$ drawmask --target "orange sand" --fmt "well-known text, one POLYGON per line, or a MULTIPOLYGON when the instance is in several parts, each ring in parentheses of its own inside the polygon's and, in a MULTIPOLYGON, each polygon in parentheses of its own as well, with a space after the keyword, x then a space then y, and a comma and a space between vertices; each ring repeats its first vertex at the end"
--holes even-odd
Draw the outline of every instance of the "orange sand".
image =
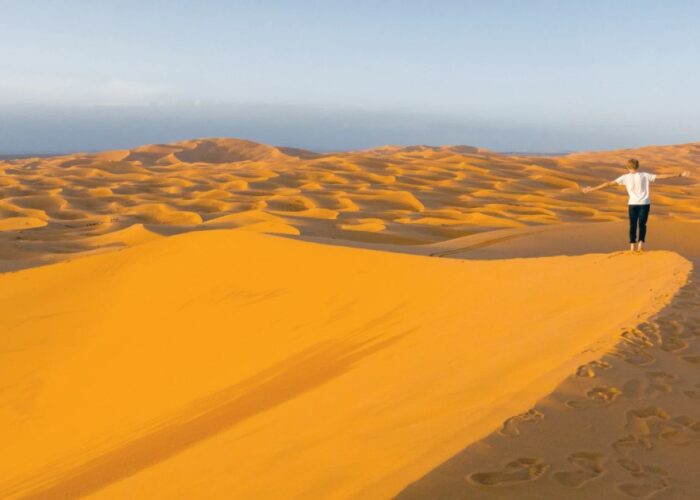
MULTIPOLYGON (((547 464, 523 461, 497 472, 506 454, 517 454, 517 442, 496 456, 457 470, 457 486, 436 483, 426 474, 460 452, 474 458, 469 447, 504 425, 512 435, 513 419, 556 392, 571 373, 617 348, 621 334, 654 317, 685 282, 691 264, 676 253, 655 251, 640 255, 609 251, 624 246, 624 198, 620 190, 582 195, 577 186, 618 175, 612 163, 632 153, 622 152, 543 158, 504 156, 469 147, 393 147, 329 156, 223 138, 97 154, 0 162, 0 269, 19 272, 0 274, 0 372, 3 382, 0 394, 0 497, 65 498, 88 495, 110 498, 386 498, 403 491, 424 498, 447 498, 473 486, 496 498, 505 491, 498 483, 525 484, 530 498, 562 476, 547 464), (370 247, 378 250, 322 245, 320 241, 370 247), (561 223, 611 221, 582 227, 561 223), (576 243, 577 228, 588 237, 583 244, 576 243), (573 257, 557 255, 586 252, 601 252, 573 257), (492 256, 506 260, 461 260, 492 256)), ((688 230, 698 218, 696 181, 684 179, 654 186, 654 214, 688 230)), ((693 169, 700 147, 687 145, 634 152, 660 173, 674 166, 693 169)), ((695 243, 667 239, 668 246, 693 259, 695 243)), ((574 417, 563 416, 556 429, 585 436, 585 430, 566 427, 574 417)), ((608 484, 606 490, 629 496, 638 490, 608 484)), ((592 397, 615 400, 618 393, 603 390, 592 397)), ((563 485, 567 498, 582 485, 563 485)), ((616 415, 613 405, 604 405, 604 415, 616 415)))

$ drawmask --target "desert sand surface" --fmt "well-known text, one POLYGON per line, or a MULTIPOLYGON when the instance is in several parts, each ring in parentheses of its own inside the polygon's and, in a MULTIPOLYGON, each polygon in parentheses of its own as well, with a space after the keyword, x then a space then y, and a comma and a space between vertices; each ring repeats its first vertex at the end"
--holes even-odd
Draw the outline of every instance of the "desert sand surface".
MULTIPOLYGON (((700 261, 700 234, 691 223, 662 220, 653 222, 653 241, 656 247, 674 249, 693 262, 694 268, 688 282, 668 305, 650 319, 622 332, 621 342, 603 356, 580 366, 554 391, 531 408, 506 420, 486 438, 474 443, 427 475, 406 488, 398 497, 402 499, 429 498, 539 499, 544 498, 621 498, 693 499, 700 490, 700 479, 696 473, 700 449, 700 375, 700 295, 698 269, 700 261)), ((554 255, 614 251, 615 235, 626 228, 620 223, 597 224, 572 224, 548 231, 522 230, 508 234, 463 238, 437 245, 445 255, 457 258, 507 259, 517 256, 554 255)))
POLYGON ((700 486, 693 467, 700 455, 700 343, 700 298, 693 269, 700 257, 697 178, 700 144, 548 157, 502 155, 466 146, 385 147, 365 151, 323 154, 232 139, 205 139, 122 151, 0 161, 0 374, 0 444, 0 497, 21 498, 505 498, 692 498, 700 486), (626 245, 626 197, 620 188, 584 195, 578 187, 618 177, 627 156, 639 157, 644 169, 660 173, 690 169, 696 177, 655 184, 647 253, 620 252, 626 245))

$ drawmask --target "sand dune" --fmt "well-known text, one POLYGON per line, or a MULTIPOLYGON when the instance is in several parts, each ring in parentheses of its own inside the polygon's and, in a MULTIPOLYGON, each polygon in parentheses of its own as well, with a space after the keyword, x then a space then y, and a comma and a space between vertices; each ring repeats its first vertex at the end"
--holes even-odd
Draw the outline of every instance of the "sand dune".
POLYGON ((698 300, 695 274, 683 285, 700 252, 697 180, 700 144, 547 157, 504 155, 468 146, 390 146, 364 151, 322 154, 234 139, 202 139, 112 152, 0 161, 0 370, 3 382, 0 392, 0 497, 65 498, 87 495, 112 498, 454 498, 691 498, 697 483, 691 467, 698 459, 698 300), (578 186, 616 178, 630 155, 659 174, 689 168, 696 177, 655 184, 648 254, 625 254, 625 196, 621 188, 582 195, 578 186))
MULTIPOLYGON (((700 490, 697 463, 700 452, 700 426, 698 372, 700 364, 700 232, 694 223, 667 220, 653 222, 653 243, 658 248, 673 248, 693 261, 694 269, 689 281, 671 303, 651 318, 623 331, 616 346, 598 359, 581 365, 549 395, 527 410, 507 419, 487 437, 470 445, 398 495, 399 499, 468 498, 491 499, 515 498, 526 500, 548 498, 615 498, 694 499, 700 490)), ((615 249, 614 235, 624 230, 624 223, 553 225, 542 230, 525 229, 474 236, 435 245, 441 255, 458 258, 495 259, 542 255, 581 254, 592 252, 609 252, 615 249)))
MULTIPOLYGON (((204 139, 167 145, 143 146, 134 150, 0 161, 0 217, 19 219, 4 223, 3 233, 17 224, 33 224, 31 248, 13 235, 0 235, 15 255, 23 256, 22 267, 66 258, 63 252, 55 254, 48 250, 60 240, 77 253, 99 251, 99 241, 91 237, 143 223, 151 230, 171 234, 199 227, 223 227, 228 219, 231 227, 244 227, 246 223, 229 215, 252 211, 274 216, 275 225, 250 219, 253 230, 336 238, 351 241, 409 244, 425 244, 501 228, 580 222, 605 222, 625 219, 623 188, 583 195, 577 186, 617 178, 627 157, 636 154, 651 171, 664 173, 682 168, 698 172, 699 144, 547 157, 501 155, 470 146, 442 146, 388 147, 356 152, 320 154, 289 148, 279 148, 236 139, 204 139), (48 244, 40 256, 32 251, 43 240, 48 244)), ((654 214, 684 221, 698 219, 697 180, 678 179, 655 185, 654 214)), ((17 268, 17 259, 0 263, 0 269, 17 268)))
POLYGON ((155 497, 296 498, 384 498, 418 475, 447 458, 509 416, 531 406, 577 365, 591 360, 616 342, 620 327, 645 318, 671 296, 684 281, 689 264, 675 254, 659 252, 647 255, 607 254, 520 261, 468 262, 318 245, 244 232, 195 232, 155 241, 126 250, 3 276, 0 280, 4 397, 15 403, 3 412, 1 442, 10 461, 3 463, 1 494, 53 499, 96 492, 111 498, 155 497), (644 262, 648 288, 640 289, 631 271, 644 262), (532 276, 538 276, 539 289, 532 291, 532 276))

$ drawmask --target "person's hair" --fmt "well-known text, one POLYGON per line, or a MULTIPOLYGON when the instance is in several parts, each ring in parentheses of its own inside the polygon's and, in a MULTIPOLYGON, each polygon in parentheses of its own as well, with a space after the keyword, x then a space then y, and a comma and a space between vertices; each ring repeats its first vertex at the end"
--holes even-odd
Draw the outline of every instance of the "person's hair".
POLYGON ((628 169, 637 170, 639 169, 639 161, 636 159, 629 159, 627 162, 627 167, 628 169))

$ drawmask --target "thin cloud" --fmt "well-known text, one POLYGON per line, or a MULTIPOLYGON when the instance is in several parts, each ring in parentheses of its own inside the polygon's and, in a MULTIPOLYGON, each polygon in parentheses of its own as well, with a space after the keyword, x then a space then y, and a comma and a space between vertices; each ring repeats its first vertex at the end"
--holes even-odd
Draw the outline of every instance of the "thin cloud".
POLYGON ((33 78, 3 77, 0 81, 0 105, 24 104, 45 105, 112 106, 135 105, 149 104, 155 102, 166 102, 172 100, 175 94, 172 88, 165 84, 145 82, 127 79, 112 79, 104 81, 90 81, 52 77, 33 78))

